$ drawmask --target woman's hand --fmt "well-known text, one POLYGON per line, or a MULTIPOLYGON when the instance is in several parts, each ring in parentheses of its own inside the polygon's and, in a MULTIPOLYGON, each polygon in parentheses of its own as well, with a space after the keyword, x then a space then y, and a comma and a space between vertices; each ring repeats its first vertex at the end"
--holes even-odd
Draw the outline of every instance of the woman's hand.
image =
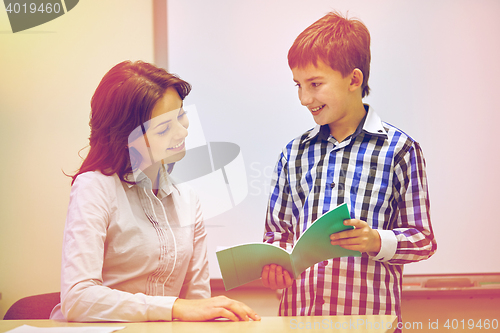
POLYGON ((212 297, 212 298, 192 300, 178 298, 174 303, 172 311, 172 319, 177 319, 183 321, 205 321, 218 318, 226 318, 233 321, 249 321, 249 319, 256 321, 260 321, 260 317, 249 307, 243 303, 223 296, 212 297))
POLYGON ((280 266, 273 264, 264 266, 262 271, 261 278, 263 285, 273 290, 287 288, 291 286, 293 281, 289 273, 280 266))

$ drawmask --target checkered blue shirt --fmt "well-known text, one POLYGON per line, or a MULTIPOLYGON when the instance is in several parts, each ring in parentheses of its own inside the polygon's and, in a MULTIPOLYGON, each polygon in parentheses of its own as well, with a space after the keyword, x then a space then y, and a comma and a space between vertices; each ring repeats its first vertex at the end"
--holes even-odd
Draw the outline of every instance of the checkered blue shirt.
POLYGON ((363 252, 362 257, 344 257, 321 262, 303 272, 290 288, 285 289, 280 304, 279 314, 283 316, 393 314, 401 321, 400 311, 403 264, 428 259, 437 249, 430 221, 428 193, 424 158, 419 144, 399 129, 382 121, 366 104, 367 114, 354 134, 339 143, 330 134, 328 125, 318 126, 292 141, 283 149, 276 166, 272 180, 266 222, 264 240, 290 250, 297 239, 319 216, 345 202, 349 208, 351 217, 365 221, 374 229, 378 230, 382 240, 381 251, 375 257, 363 252))

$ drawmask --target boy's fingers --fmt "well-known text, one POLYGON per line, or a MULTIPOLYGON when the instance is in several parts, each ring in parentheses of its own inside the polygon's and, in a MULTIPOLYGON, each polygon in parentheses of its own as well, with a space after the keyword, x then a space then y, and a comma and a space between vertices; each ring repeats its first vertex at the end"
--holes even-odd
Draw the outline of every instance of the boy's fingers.
POLYGON ((330 239, 333 240, 344 239, 354 237, 356 232, 357 232, 356 229, 351 229, 353 230, 340 231, 342 232, 335 233, 330 235, 330 239))
POLYGON ((293 281, 290 274, 280 266, 273 264, 264 266, 262 272, 261 277, 263 285, 274 290, 286 288, 291 286, 293 281))
POLYGON ((285 269, 283 276, 284 274, 285 286, 286 287, 290 287, 292 284, 292 279, 289 273, 285 269))
POLYGON ((331 243, 333 245, 338 245, 342 246, 349 245, 358 245, 359 243, 359 241, 355 238, 348 238, 344 239, 332 240, 331 243))
POLYGON ((349 219, 351 220, 344 220, 344 225, 348 225, 356 227, 355 228, 355 229, 340 231, 342 232, 335 233, 330 235, 330 238, 332 241, 335 240, 353 238, 358 237, 362 231, 361 229, 365 228, 368 224, 365 222, 361 220, 353 219, 349 219))
POLYGON ((262 282, 265 287, 270 287, 269 282, 269 271, 270 269, 268 265, 267 265, 265 266, 264 266, 262 271, 261 278, 262 282))
POLYGON ((343 224, 346 225, 352 225, 352 224, 354 220, 352 219, 347 219, 343 221, 343 224))
POLYGON ((283 270, 281 266, 277 266, 276 269, 276 285, 278 289, 280 289, 284 288, 285 283, 284 280, 283 270))
POLYGON ((361 220, 357 219, 346 219, 348 220, 344 220, 344 225, 348 225, 353 226, 356 228, 361 228, 367 225, 367 223, 361 220))
POLYGON ((270 266, 269 273, 269 287, 274 290, 278 288, 276 284, 276 266, 275 264, 271 264, 270 266))
POLYGON ((293 280, 289 272, 288 271, 283 269, 282 267, 278 266, 277 271, 278 276, 277 279, 277 283, 278 289, 280 289, 287 288, 291 286, 293 282, 293 280))

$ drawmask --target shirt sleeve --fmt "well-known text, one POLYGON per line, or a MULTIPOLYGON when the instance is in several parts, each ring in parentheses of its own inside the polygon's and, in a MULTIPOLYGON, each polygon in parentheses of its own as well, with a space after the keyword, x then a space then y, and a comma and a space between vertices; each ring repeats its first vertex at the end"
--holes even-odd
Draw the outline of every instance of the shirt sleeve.
POLYGON ((193 199, 196 203, 196 220, 194 234, 194 241, 193 254, 188 266, 183 286, 180 293, 180 298, 191 299, 197 299, 208 298, 211 296, 210 285, 210 280, 208 262, 206 238, 207 235, 203 220, 201 206, 197 196, 193 195, 193 199))
POLYGON ((404 264, 418 261, 426 259, 433 255, 438 247, 432 229, 430 217, 430 204, 425 167, 425 162, 422 151, 418 143, 414 142, 407 150, 396 157, 395 164, 395 184, 398 213, 396 223, 392 229, 397 241, 397 247, 393 256, 389 258, 385 257, 379 260, 386 261, 391 264, 404 264))
POLYGON ((172 308, 177 297, 161 296, 151 296, 140 293, 134 294, 110 288, 103 286, 102 274, 108 222, 112 215, 116 213, 114 205, 116 187, 106 183, 115 179, 108 177, 97 177, 92 173, 79 175, 72 187, 64 235, 61 277, 61 300, 60 311, 66 320, 86 322, 93 321, 123 321, 127 322, 172 320, 172 308))
POLYGON ((292 200, 290 190, 290 186, 288 178, 287 164, 287 160, 283 152, 276 165, 271 182, 271 191, 268 204, 265 227, 264 242, 270 243, 274 243, 287 250, 291 250, 293 246, 294 233, 292 223, 292 200))

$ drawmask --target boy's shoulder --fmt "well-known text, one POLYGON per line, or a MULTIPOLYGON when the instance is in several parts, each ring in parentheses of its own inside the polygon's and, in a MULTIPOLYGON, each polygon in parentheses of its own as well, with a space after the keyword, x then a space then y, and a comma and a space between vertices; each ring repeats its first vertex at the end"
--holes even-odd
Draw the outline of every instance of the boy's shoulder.
POLYGON ((412 144, 416 141, 412 137, 398 127, 388 122, 383 120, 373 108, 367 104, 365 104, 365 108, 367 112, 367 114, 364 120, 364 123, 359 126, 363 126, 357 130, 364 132, 366 136, 367 135, 374 137, 380 138, 384 138, 388 143, 394 143, 394 140, 399 141, 403 141, 412 144))
MULTIPOLYGON (((414 146, 419 144, 414 138, 398 127, 381 119, 373 110, 371 110, 364 123, 360 125, 359 131, 362 135, 371 137, 377 145, 387 145, 391 146, 396 150, 407 150, 414 146)), ((329 129, 327 125, 317 125, 311 128, 289 141, 282 150, 282 153, 287 159, 292 156, 302 155, 306 151, 312 148, 317 149, 310 146, 321 146, 321 142, 326 142, 330 135, 329 129)), ((356 140, 355 145, 360 144, 360 140, 356 140)))
POLYGON ((314 139, 318 134, 321 130, 321 126, 318 125, 308 130, 301 134, 302 135, 297 136, 288 142, 283 149, 284 152, 288 152, 288 154, 299 151, 304 149, 304 145, 306 144, 310 144, 310 141, 314 139))
POLYGON ((420 151, 420 154, 422 154, 422 149, 420 144, 411 136, 406 132, 398 127, 386 122, 383 122, 384 127, 386 130, 388 137, 386 141, 389 146, 393 147, 392 149, 397 156, 402 156, 413 150, 420 151))
POLYGON ((393 141, 389 139, 392 139, 396 138, 400 140, 404 140, 415 144, 416 140, 406 132, 398 127, 390 123, 383 121, 382 122, 382 123, 387 133, 389 141, 393 141))

